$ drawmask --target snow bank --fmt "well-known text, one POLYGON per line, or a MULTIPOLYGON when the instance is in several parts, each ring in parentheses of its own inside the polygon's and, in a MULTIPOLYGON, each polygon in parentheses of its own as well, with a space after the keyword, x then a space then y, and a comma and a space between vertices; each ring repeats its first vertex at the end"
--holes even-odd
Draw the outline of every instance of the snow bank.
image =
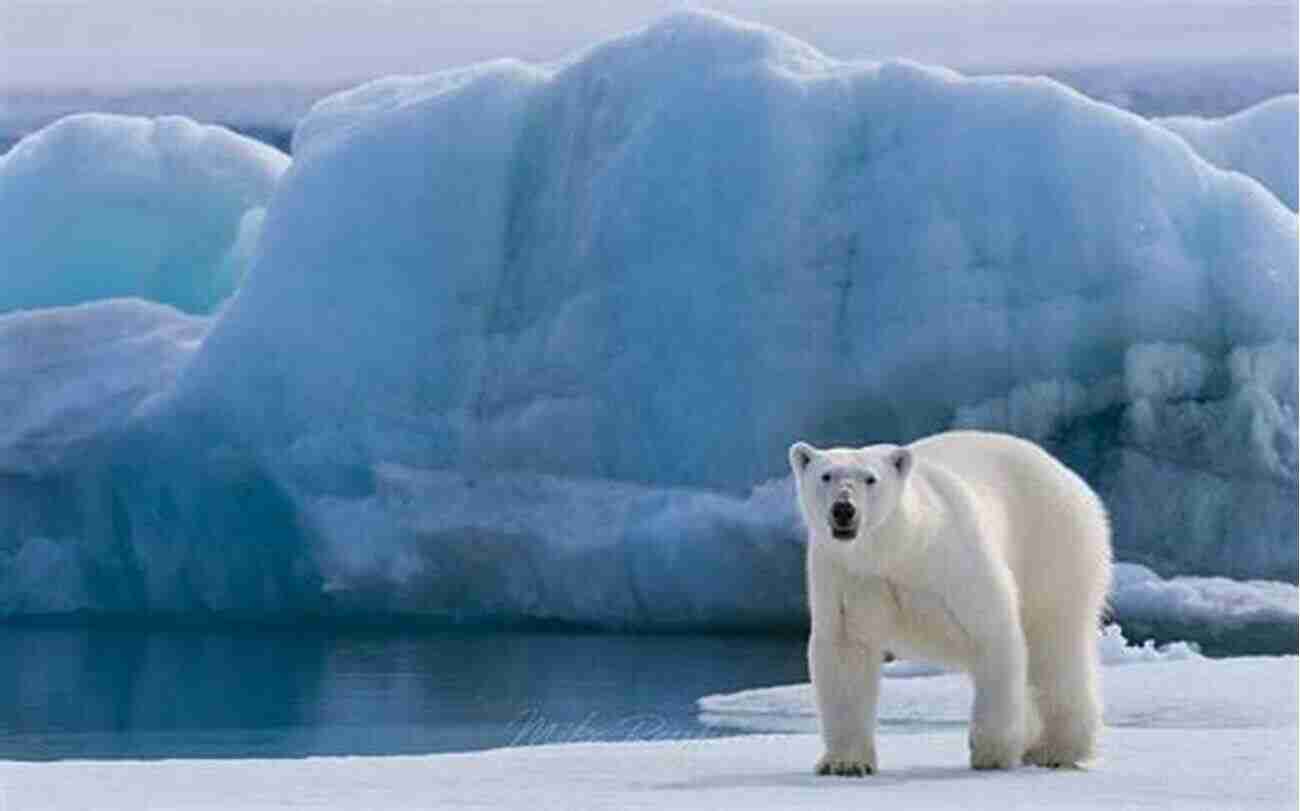
POLYGON ((1132 644, 1125 638, 1120 625, 1111 622, 1102 629, 1098 642, 1100 658, 1104 665, 1113 665, 1199 658, 1201 654, 1196 645, 1181 641, 1157 645, 1152 639, 1147 639, 1139 645, 1132 644))
MULTIPOLYGON (((785 476, 785 448, 797 436, 822 444, 910 439, 954 425, 1006 428, 1042 441, 1097 486, 1113 513, 1119 556, 1160 572, 1294 579, 1296 564, 1296 217, 1254 181, 1209 166, 1169 131, 1041 79, 975 78, 908 63, 840 63, 781 33, 704 13, 681 13, 547 67, 503 61, 428 76, 385 79, 322 101, 297 131, 294 160, 265 213, 233 205, 218 257, 221 267, 252 265, 174 384, 164 382, 95 466, 27 479, 18 510, 34 513, 3 541, 12 550, 35 538, 64 538, 90 610, 301 615, 417 614, 449 619, 552 619, 614 627, 798 626, 803 620, 801 541, 785 476)), ((20 587, 2 605, 42 601, 20 587)), ((45 154, 49 133, 16 152, 45 154)))
POLYGON ((1273 98, 1223 119, 1208 119, 1191 116, 1169 117, 1155 121, 1182 137, 1205 159, 1217 166, 1246 174, 1256 179, 1294 211, 1297 207, 1297 121, 1300 116, 1300 98, 1294 93, 1273 98))
POLYGON ((234 289, 247 266, 247 255, 230 256, 236 242, 254 238, 240 227, 245 214, 265 206, 289 159, 278 151, 219 127, 203 126, 183 117, 144 118, 95 114, 68 116, 26 137, 0 158, 0 221, 4 222, 0 261, 6 275, 0 289, 0 312, 78 303, 112 297, 135 296, 169 304, 191 313, 209 312, 234 289))

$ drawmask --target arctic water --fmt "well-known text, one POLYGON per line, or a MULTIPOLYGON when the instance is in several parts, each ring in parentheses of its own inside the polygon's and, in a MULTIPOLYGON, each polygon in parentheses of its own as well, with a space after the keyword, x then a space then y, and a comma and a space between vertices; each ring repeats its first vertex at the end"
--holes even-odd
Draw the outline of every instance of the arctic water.
POLYGON ((0 759, 297 757, 313 755, 414 754, 581 741, 684 740, 734 733, 705 726, 697 720, 695 700, 707 694, 806 681, 802 640, 794 637, 573 634, 540 632, 446 630, 411 633, 268 630, 178 630, 161 632, 119 628, 0 628, 0 759))

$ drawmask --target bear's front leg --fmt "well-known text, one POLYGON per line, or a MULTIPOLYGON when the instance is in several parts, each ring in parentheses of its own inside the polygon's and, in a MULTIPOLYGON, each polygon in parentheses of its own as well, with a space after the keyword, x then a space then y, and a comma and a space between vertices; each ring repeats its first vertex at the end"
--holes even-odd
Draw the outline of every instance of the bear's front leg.
POLYGON ((877 767, 874 734, 882 652, 879 648, 814 631, 808 646, 809 666, 817 704, 825 753, 814 768, 817 775, 867 776, 874 773, 877 767))
POLYGON ((1017 625, 1000 643, 982 652, 972 671, 975 693, 970 733, 971 766, 975 769, 1008 769, 1020 765, 1026 745, 1027 657, 1025 643, 1017 625))

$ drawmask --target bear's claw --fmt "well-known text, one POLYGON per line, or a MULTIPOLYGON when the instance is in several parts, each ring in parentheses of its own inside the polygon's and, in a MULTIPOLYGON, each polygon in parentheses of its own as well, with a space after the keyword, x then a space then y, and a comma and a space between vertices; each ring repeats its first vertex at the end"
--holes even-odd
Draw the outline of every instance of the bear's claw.
POLYGON ((864 760, 856 760, 849 758, 837 758, 825 756, 818 761, 814 772, 820 776, 840 776, 863 777, 871 775, 875 772, 875 764, 864 760))

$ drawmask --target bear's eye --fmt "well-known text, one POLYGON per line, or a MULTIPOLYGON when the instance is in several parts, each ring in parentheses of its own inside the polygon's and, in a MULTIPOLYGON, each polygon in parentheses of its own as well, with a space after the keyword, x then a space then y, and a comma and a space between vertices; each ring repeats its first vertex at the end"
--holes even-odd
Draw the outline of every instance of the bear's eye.
POLYGON ((828 484, 831 480, 831 474, 827 473, 823 473, 821 477, 821 481, 828 484))
POLYGON ((872 474, 868 474, 864 477, 864 481, 867 486, 873 486, 877 481, 876 477, 872 474))

